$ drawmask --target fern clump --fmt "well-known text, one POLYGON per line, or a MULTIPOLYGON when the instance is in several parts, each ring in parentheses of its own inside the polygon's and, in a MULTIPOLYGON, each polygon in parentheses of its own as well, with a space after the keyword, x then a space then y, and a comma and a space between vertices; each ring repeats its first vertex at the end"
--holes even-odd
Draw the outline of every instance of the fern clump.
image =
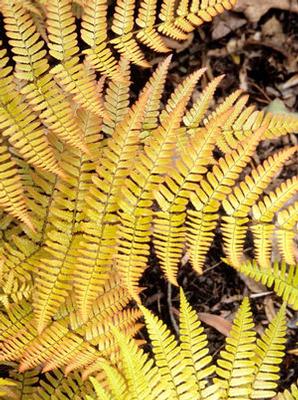
MULTIPOLYGON (((232 6, 235 0, 185 1, 162 0, 159 13, 156 0, 119 0, 109 6, 107 0, 25 0, 0 0, 0 9, 3 19, 3 39, 0 45, 0 278, 0 361, 9 371, 7 380, 0 381, 8 396, 48 399, 54 393, 58 399, 96 395, 93 386, 81 376, 97 372, 104 366, 100 380, 111 374, 120 384, 114 395, 120 397, 131 390, 141 396, 141 388, 153 398, 158 392, 178 398, 194 388, 211 399, 219 394, 215 384, 208 387, 214 368, 204 367, 211 357, 196 360, 204 375, 187 373, 198 368, 190 363, 192 349, 186 319, 181 326, 183 356, 165 327, 147 311, 143 310, 156 344, 157 358, 170 363, 159 373, 170 386, 161 388, 155 366, 151 371, 146 356, 129 340, 139 329, 140 311, 131 301, 141 304, 139 281, 154 251, 167 280, 176 286, 182 257, 187 256, 197 274, 203 273, 205 260, 219 227, 226 261, 236 269, 271 287, 294 309, 298 308, 296 263, 297 177, 292 177, 278 185, 272 185, 273 180, 298 150, 298 146, 284 147, 257 165, 252 162, 260 143, 298 131, 298 118, 294 115, 272 115, 248 106, 248 97, 238 89, 212 108, 214 94, 223 77, 215 77, 202 91, 197 100, 190 101, 206 69, 196 70, 179 83, 162 103, 171 57, 167 57, 158 66, 133 103, 130 91, 131 65, 150 66, 140 44, 159 52, 168 52, 162 36, 184 41, 192 30, 232 6), (126 345, 146 370, 139 369, 140 389, 129 376, 131 388, 106 360, 113 364, 119 361, 126 345), (245 256, 245 242, 252 233, 255 261, 245 256), (163 354, 162 337, 168 337, 175 353, 163 354)), ((275 385, 266 387, 260 372, 263 356, 251 349, 248 355, 240 354, 256 378, 250 387, 244 372, 239 395, 234 390, 234 376, 225 356, 216 374, 223 391, 220 396, 237 397, 251 393, 256 397, 261 384, 267 398, 275 385)), ((246 300, 239 313, 252 339, 249 307, 246 300)), ((201 341, 203 354, 206 350, 200 330, 192 333, 201 341)), ((184 311, 196 319, 182 295, 184 311)), ((230 357, 238 358, 229 347, 230 357)))

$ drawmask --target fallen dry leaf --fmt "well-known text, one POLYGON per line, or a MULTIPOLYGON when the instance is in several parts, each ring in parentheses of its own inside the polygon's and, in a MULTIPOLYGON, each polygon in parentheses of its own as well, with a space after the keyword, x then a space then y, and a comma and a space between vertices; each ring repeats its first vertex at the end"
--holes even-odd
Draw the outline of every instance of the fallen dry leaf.
POLYGON ((222 317, 218 315, 208 313, 200 312, 202 313, 198 313, 198 316, 201 321, 214 328, 221 333, 226 336, 228 336, 230 331, 232 327, 232 322, 229 321, 222 317))
POLYGON ((261 17, 268 11, 272 8, 282 9, 298 13, 298 0, 261 0, 263 1, 257 0, 239 0, 233 10, 237 12, 243 12, 250 22, 258 22, 261 17))

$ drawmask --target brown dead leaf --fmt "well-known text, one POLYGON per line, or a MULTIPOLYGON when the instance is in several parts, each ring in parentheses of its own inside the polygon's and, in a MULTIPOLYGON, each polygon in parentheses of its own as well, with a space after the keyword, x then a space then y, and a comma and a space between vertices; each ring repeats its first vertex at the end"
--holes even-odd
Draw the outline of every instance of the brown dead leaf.
POLYGON ((213 40, 217 40, 224 37, 230 33, 231 32, 241 27, 247 23, 246 19, 241 18, 236 15, 230 13, 226 13, 214 19, 212 33, 212 38, 213 40))
POLYGON ((282 9, 298 13, 298 0, 265 0, 259 1, 261 0, 238 0, 235 7, 234 7, 233 11, 239 12, 243 12, 250 22, 258 22, 260 18, 272 8, 282 9))
POLYGON ((232 323, 221 316, 213 314, 201 312, 202 313, 198 313, 198 316, 201 321, 214 328, 219 332, 226 336, 228 336, 230 331, 232 327, 232 323))

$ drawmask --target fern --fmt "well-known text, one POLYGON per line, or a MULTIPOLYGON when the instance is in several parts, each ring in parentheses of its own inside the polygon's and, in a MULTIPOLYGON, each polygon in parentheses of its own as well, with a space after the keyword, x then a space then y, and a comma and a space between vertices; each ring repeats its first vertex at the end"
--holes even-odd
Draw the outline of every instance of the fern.
MULTIPOLYGON (((292 308, 297 309, 297 277, 293 266, 296 262, 296 244, 297 204, 293 201, 297 188, 297 179, 293 177, 277 186, 271 184, 278 172, 295 153, 298 147, 283 149, 254 167, 251 162, 260 142, 298 131, 296 115, 279 115, 265 114, 246 104, 249 98, 237 90, 212 109, 211 105, 216 88, 224 77, 217 77, 208 84, 196 101, 189 105, 193 92, 205 70, 197 70, 180 82, 164 102, 164 91, 171 58, 167 57, 156 69, 137 97, 130 95, 131 63, 149 67, 143 48, 143 44, 158 52, 168 52, 162 36, 184 41, 196 27, 232 6, 235 0, 181 2, 146 0, 137 3, 132 0, 120 0, 109 6, 107 0, 75 1, 0 0, 4 35, 10 51, 0 48, 0 242, 0 331, 1 343, 0 358, 11 374, 8 382, 15 381, 16 387, 4 385, 7 397, 52 398, 79 398, 96 395, 86 377, 95 374, 104 385, 100 396, 121 398, 130 390, 135 397, 162 398, 187 398, 194 390, 201 398, 216 399, 220 394, 215 385, 209 386, 215 369, 207 350, 206 338, 194 312, 181 294, 181 344, 177 343, 167 328, 147 310, 143 309, 150 333, 154 341, 157 363, 156 368, 128 337, 133 337, 140 327, 140 311, 132 307, 131 299, 141 302, 139 280, 149 263, 149 257, 155 252, 166 276, 171 283, 178 284, 179 263, 186 252, 195 271, 201 274, 217 227, 221 230, 227 261, 238 269, 273 288, 292 308), (251 230, 256 261, 251 263, 243 256, 245 240, 251 230), (127 345, 131 351, 122 362, 126 374, 131 374, 135 365, 136 376, 128 380, 114 369, 127 345), (105 376, 119 383, 105 394, 107 383, 105 376), (271 264, 278 256, 282 264, 271 264), (160 384, 167 381, 168 389, 160 384)), ((262 365, 268 365, 260 349, 269 344, 265 336, 255 352, 253 367, 256 377, 249 382, 253 397, 258 395, 262 365)), ((218 373, 225 391, 233 394, 233 376, 227 379, 218 373)), ((284 328, 281 318, 268 332, 268 338, 284 328)), ((247 304, 242 306, 240 320, 250 320, 247 304)), ((270 392, 275 386, 272 382, 261 389, 270 392)), ((234 349, 226 351, 234 357, 234 349)))
POLYGON ((218 399, 239 398, 243 399, 260 398, 274 398, 278 377, 277 373, 284 351, 286 321, 285 316, 285 307, 281 308, 266 330, 256 342, 253 320, 248 299, 244 298, 234 320, 233 325, 216 365, 212 363, 212 358, 208 353, 207 340, 195 311, 191 308, 181 289, 180 324, 180 339, 179 343, 163 323, 149 311, 142 307, 147 329, 151 340, 154 356, 154 362, 140 349, 136 347, 135 343, 116 330, 114 334, 119 344, 121 361, 121 366, 116 366, 103 364, 98 368, 106 374, 106 382, 100 383, 94 378, 90 378, 95 388, 98 399, 139 399, 144 395, 149 399, 191 399, 195 398, 204 399, 218 399), (210 377, 215 369, 216 376, 211 384, 210 377), (119 379, 117 375, 121 375, 121 392, 118 385, 119 379))

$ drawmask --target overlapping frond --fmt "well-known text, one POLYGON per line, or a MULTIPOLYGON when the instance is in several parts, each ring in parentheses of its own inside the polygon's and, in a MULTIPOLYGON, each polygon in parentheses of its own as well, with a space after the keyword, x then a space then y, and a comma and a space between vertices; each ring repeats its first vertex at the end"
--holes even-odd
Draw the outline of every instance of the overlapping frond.
POLYGON ((106 284, 95 301, 87 321, 83 321, 80 315, 80 311, 74 301, 73 297, 54 315, 51 323, 39 334, 36 329, 35 316, 30 303, 24 300, 10 308, 4 313, 0 313, 0 339, 2 343, 0 354, 1 361, 20 361, 20 370, 25 371, 42 365, 44 372, 63 367, 67 373, 75 369, 83 368, 96 363, 99 357, 114 357, 117 352, 116 342, 111 332, 111 326, 113 325, 130 336, 135 334, 140 327, 137 321, 140 316, 140 310, 125 309, 131 299, 119 284, 119 278, 115 275, 106 284))
POLYGON ((135 166, 130 175, 125 181, 119 201, 121 223, 119 229, 118 251, 117 260, 118 267, 123 277, 124 284, 138 302, 138 281, 143 271, 146 267, 147 259, 149 252, 150 228, 152 224, 153 214, 152 207, 154 196, 154 191, 163 180, 163 175, 171 165, 175 154, 175 145, 177 140, 179 140, 179 129, 184 112, 194 87, 196 83, 202 74, 201 70, 194 73, 187 78, 176 89, 171 96, 160 119, 161 119, 160 125, 154 130, 146 141, 143 150, 140 154, 135 166))
MULTIPOLYGON (((265 267, 270 264, 270 257, 272 249, 272 242, 275 224, 271 224, 274 218, 274 213, 280 209, 289 199, 298 192, 298 177, 293 177, 284 182, 273 191, 269 192, 264 198, 252 207, 252 212, 254 220, 254 224, 251 228, 254 236, 254 242, 256 250, 256 254, 255 257, 260 266, 265 267)), ((289 247, 288 258, 294 260, 294 254, 289 247)))
POLYGON ((270 183, 272 179, 280 169, 288 158, 296 152, 298 148, 294 147, 282 150, 267 159, 255 169, 238 185, 234 189, 232 193, 223 202, 223 206, 228 216, 224 216, 221 227, 223 234, 226 254, 231 264, 237 267, 242 263, 243 255, 243 247, 247 229, 248 215, 252 206, 270 183))

